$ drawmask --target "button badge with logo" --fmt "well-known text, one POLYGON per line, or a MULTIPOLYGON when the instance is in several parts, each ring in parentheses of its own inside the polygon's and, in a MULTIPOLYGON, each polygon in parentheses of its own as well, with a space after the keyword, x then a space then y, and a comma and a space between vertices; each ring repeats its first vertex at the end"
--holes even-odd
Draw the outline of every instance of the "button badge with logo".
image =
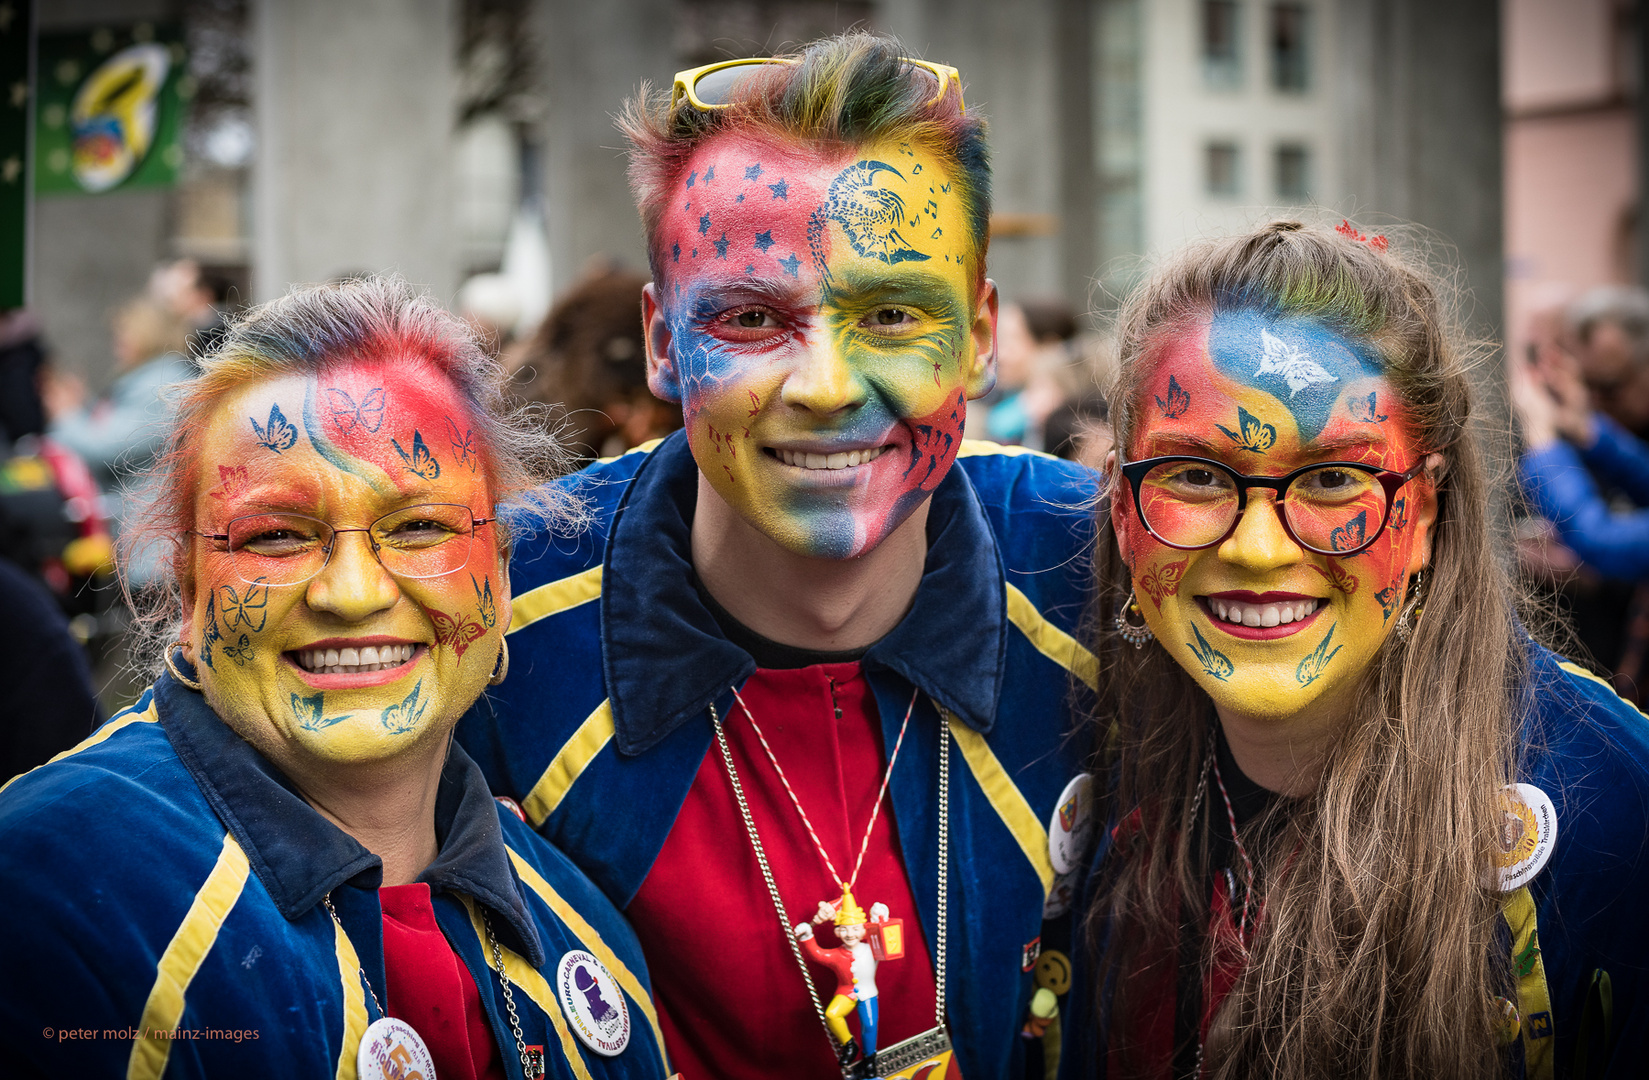
POLYGON ((558 963, 556 984, 561 1005, 572 1030, 587 1047, 604 1056, 618 1056, 627 1046, 630 1038, 631 1024, 627 1003, 614 977, 594 955, 582 950, 573 950, 565 954, 558 963))
POLYGON ((1077 869, 1084 856, 1093 823, 1092 802, 1092 775, 1085 773, 1077 776, 1069 782, 1059 797, 1048 826, 1050 860, 1056 875, 1066 875, 1077 869))
POLYGON ((1496 860, 1500 889, 1508 893, 1526 884, 1539 874, 1551 857, 1557 836, 1557 815, 1552 801, 1541 789, 1531 784, 1519 783, 1504 787, 1499 796, 1500 811, 1496 860))
POLYGON ((363 1034, 357 1053, 357 1075, 363 1080, 435 1080, 436 1075, 432 1055, 418 1033, 401 1019, 385 1016, 371 1023, 363 1034))

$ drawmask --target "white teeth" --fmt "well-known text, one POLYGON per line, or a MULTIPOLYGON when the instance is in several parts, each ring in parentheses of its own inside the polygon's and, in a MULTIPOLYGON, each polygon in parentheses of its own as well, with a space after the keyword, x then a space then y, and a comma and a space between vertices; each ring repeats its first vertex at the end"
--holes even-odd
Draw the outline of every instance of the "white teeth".
POLYGON ((1208 603, 1211 610, 1222 621, 1258 628, 1267 628, 1302 620, 1316 611, 1322 601, 1313 599, 1258 605, 1233 602, 1209 598, 1208 603))
POLYGON ((881 455, 886 447, 825 454, 776 449, 774 453, 784 463, 791 466, 813 470, 837 470, 869 463, 881 455))
POLYGON ((358 673, 378 671, 397 667, 410 660, 416 646, 404 644, 376 647, 298 650, 295 655, 300 666, 313 673, 358 673))

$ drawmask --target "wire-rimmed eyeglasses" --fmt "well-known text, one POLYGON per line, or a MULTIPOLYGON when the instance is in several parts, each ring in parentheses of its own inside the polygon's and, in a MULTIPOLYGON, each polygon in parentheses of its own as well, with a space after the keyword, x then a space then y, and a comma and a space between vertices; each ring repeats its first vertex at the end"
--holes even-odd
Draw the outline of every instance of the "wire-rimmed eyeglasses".
POLYGON ((303 584, 318 575, 330 561, 339 533, 365 532, 374 556, 389 573, 407 579, 435 578, 452 573, 467 564, 476 529, 498 518, 477 518, 467 505, 431 503, 405 507, 381 516, 365 528, 338 528, 318 519, 297 513, 271 512, 240 516, 230 520, 222 533, 195 532, 199 536, 225 545, 235 572, 246 583, 268 585, 303 584))

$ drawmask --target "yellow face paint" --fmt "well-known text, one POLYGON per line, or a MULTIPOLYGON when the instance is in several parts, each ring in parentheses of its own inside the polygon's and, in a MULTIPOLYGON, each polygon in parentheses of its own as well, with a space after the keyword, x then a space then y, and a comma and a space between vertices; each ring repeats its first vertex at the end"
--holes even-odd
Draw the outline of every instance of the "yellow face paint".
POLYGON ((694 458, 716 492, 760 531, 795 553, 831 558, 855 557, 876 546, 931 494, 950 467, 960 446, 967 399, 986 392, 993 381, 992 341, 994 311, 982 283, 965 200, 949 169, 922 147, 898 141, 851 149, 834 158, 734 132, 710 140, 696 151, 658 230, 665 271, 656 289, 670 335, 669 355, 655 366, 653 390, 681 403, 694 458))
MULTIPOLYGON (((465 564, 445 576, 418 579, 394 576, 377 560, 366 532, 338 532, 330 559, 316 577, 298 584, 267 584, 273 563, 231 554, 226 542, 196 537, 192 565, 192 639, 206 698, 222 718, 256 746, 281 746, 320 763, 357 763, 386 759, 444 736, 485 687, 498 656, 509 613, 508 581, 492 523, 475 528, 465 564), (267 581, 244 581, 243 571, 267 581)), ((495 516, 468 409, 444 377, 423 365, 358 362, 334 366, 318 376, 294 376, 257 382, 224 399, 202 435, 197 460, 196 529, 205 534, 226 534, 232 519, 252 517, 269 551, 286 551, 275 514, 302 514, 341 529, 364 529, 387 513, 420 504, 456 504, 480 520, 495 516)), ((423 528, 416 520, 405 526, 409 536, 423 528)))
MULTIPOLYGON (((1314 710, 1336 709, 1374 658, 1398 617, 1409 578, 1425 564, 1436 503, 1430 479, 1423 473, 1397 490, 1386 529, 1370 548, 1341 558, 1303 548, 1284 530, 1273 492, 1253 488, 1233 533, 1213 547, 1187 551, 1162 544, 1141 525, 1128 489, 1113 505, 1113 519, 1145 620, 1157 639, 1226 712, 1271 720, 1297 719, 1314 710)), ((1308 464, 1337 461, 1368 464, 1394 472, 1406 471, 1425 453, 1377 361, 1353 343, 1313 323, 1269 319, 1250 312, 1233 312, 1177 332, 1161 344, 1135 410, 1138 418, 1126 460, 1183 455, 1215 460, 1244 475, 1281 476, 1308 464)), ((1350 549, 1380 526, 1352 506, 1334 528, 1350 549)))

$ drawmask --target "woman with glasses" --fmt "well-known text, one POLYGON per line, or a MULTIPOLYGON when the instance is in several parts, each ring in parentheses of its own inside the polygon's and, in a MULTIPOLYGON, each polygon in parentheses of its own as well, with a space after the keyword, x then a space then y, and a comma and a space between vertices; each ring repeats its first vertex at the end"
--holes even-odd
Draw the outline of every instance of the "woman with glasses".
POLYGON ((1471 420, 1474 394, 1438 280, 1383 237, 1277 221, 1253 233, 1195 245, 1152 276, 1121 312, 1108 528, 1097 553, 1103 621, 1097 775, 1110 822, 1088 889, 1089 1002, 1099 1023, 1083 1026, 1066 1071, 1120 1077, 1624 1075, 1642 1064, 1647 1047, 1638 923, 1649 778, 1649 723, 1601 682, 1533 642, 1514 613, 1513 590, 1493 549, 1484 454, 1471 420))
POLYGON ((450 738, 457 719, 509 670, 508 508, 534 512, 544 526, 564 525, 570 507, 549 504, 538 484, 561 452, 531 417, 504 409, 500 376, 462 323, 396 281, 369 280, 300 290, 250 312, 228 331, 178 397, 174 426, 152 480, 150 527, 127 544, 172 540, 168 577, 149 605, 166 641, 156 684, 82 745, 10 783, 0 796, 0 881, 5 881, 0 1023, 14 1067, 29 1075, 228 1076, 657 1077, 667 1072, 638 946, 625 921, 584 876, 489 793, 479 769, 450 738))

